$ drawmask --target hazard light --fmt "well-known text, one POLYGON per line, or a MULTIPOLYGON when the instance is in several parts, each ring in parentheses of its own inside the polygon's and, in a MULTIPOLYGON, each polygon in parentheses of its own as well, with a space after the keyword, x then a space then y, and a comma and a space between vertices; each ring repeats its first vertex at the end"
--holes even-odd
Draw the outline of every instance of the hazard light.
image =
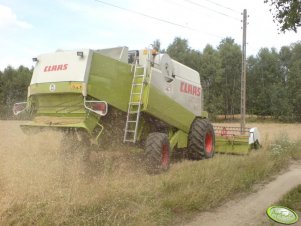
POLYGON ((77 56, 81 57, 82 59, 84 55, 82 51, 77 51, 77 56))
POLYGON ((84 100, 84 104, 86 109, 102 116, 105 116, 107 114, 108 106, 107 102, 103 101, 86 100, 84 100))

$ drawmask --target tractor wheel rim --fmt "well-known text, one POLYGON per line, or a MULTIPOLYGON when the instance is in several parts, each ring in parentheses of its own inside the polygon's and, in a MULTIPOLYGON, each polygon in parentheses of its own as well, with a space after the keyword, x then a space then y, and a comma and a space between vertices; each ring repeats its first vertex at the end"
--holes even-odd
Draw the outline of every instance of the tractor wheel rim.
POLYGON ((169 160, 168 145, 166 144, 165 143, 162 147, 162 156, 161 163, 163 168, 167 168, 168 166, 169 160))
POLYGON ((206 133, 205 140, 205 150, 207 153, 211 153, 213 149, 213 136, 212 131, 211 133, 210 131, 206 133))

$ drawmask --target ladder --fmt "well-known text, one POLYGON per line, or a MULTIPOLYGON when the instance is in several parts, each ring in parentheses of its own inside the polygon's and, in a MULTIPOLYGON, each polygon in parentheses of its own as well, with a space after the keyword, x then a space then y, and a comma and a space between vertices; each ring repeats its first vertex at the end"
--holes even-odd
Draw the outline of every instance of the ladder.
POLYGON ((141 110, 142 102, 143 90, 145 82, 146 72, 146 67, 144 66, 139 66, 138 61, 138 59, 135 60, 134 70, 131 89, 130 95, 127 115, 125 129, 123 142, 129 142, 136 143, 138 129, 139 121, 141 110), (143 73, 141 74, 142 69, 143 73))

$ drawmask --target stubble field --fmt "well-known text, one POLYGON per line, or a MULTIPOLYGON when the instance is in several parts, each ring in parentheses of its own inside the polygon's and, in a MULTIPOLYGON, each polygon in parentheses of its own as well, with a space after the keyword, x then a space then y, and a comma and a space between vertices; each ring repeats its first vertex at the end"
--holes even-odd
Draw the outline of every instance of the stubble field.
MULTIPOLYGON (((148 175, 144 170, 140 155, 123 146, 97 153, 92 153, 91 160, 92 164, 88 169, 76 156, 71 160, 67 162, 61 159, 60 146, 63 134, 52 131, 45 131, 39 134, 28 136, 22 133, 19 127, 20 121, 0 121, 0 225, 75 225, 79 224, 92 225, 165 225, 182 222, 193 212, 208 209, 217 205, 236 190, 243 191, 248 190, 251 184, 261 180, 279 163, 270 163, 250 176, 250 181, 236 182, 245 179, 247 172, 254 172, 252 163, 257 164, 267 155, 258 153, 247 156, 217 156, 211 160, 198 162, 184 161, 172 164, 171 168, 167 173, 160 175, 148 175), (237 165, 246 170, 244 174, 233 175, 237 170, 237 165), (224 180, 223 178, 232 178, 233 182, 224 180)), ((294 140, 300 139, 301 124, 251 124, 246 126, 250 127, 257 126, 261 133, 263 144, 267 145, 278 137, 286 136, 294 140)))

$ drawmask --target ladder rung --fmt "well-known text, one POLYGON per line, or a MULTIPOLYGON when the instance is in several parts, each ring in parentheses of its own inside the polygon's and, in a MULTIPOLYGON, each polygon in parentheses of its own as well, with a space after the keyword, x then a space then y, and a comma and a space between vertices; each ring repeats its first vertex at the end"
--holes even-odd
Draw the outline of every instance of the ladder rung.
POLYGON ((140 66, 138 65, 138 61, 136 61, 134 66, 134 73, 132 81, 132 86, 130 95, 130 99, 128 109, 126 123, 126 127, 124 133, 124 139, 123 137, 124 142, 131 142, 136 143, 137 129, 139 121, 140 109, 143 104, 142 101, 143 88, 145 83, 144 82, 146 75, 146 69, 144 66, 140 66), (141 70, 137 71, 137 69, 143 69, 143 75, 141 70), (135 125, 135 129, 131 128, 132 125, 132 128, 134 124, 135 125), (136 97, 139 96, 139 98, 136 97), (137 98, 138 100, 135 99, 137 98))

